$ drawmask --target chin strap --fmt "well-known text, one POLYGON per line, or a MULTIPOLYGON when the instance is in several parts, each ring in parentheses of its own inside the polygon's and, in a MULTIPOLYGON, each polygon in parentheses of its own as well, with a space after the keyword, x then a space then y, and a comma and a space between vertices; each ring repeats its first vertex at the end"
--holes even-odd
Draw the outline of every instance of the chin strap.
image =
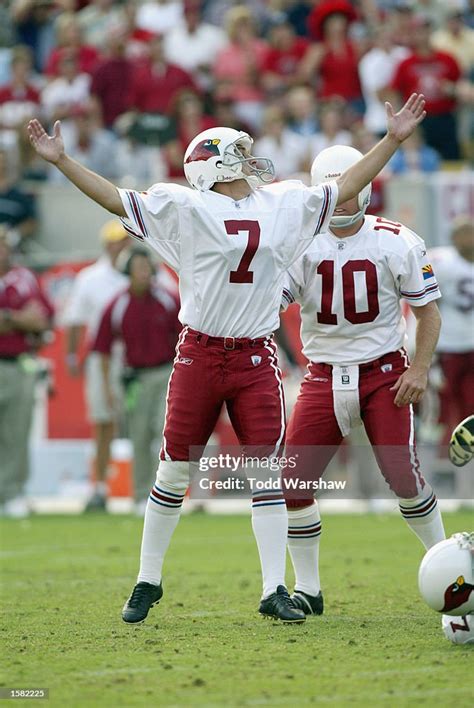
POLYGON ((357 222, 361 218, 365 215, 365 210, 361 210, 356 213, 357 214, 345 216, 333 216, 330 221, 330 225, 337 228, 342 228, 350 226, 357 222))

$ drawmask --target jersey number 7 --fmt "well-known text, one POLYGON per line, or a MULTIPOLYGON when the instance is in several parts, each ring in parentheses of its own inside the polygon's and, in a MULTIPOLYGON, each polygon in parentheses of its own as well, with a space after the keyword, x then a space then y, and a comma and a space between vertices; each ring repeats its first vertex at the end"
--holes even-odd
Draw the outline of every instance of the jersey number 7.
POLYGON ((229 272, 229 280, 232 283, 253 283, 253 271, 249 270, 251 262, 258 248, 260 240, 260 226, 257 221, 249 220, 226 220, 224 223, 226 231, 229 236, 236 236, 240 232, 248 231, 248 242, 237 269, 229 272))

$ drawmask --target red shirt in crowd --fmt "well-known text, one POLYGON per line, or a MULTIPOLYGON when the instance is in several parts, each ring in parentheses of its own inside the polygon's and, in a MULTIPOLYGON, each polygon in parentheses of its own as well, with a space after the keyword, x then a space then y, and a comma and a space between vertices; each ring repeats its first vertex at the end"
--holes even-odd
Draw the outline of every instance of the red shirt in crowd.
MULTIPOLYGON (((0 309, 5 309, 15 311, 21 310, 30 303, 35 302, 44 309, 44 314, 49 318, 53 317, 54 311, 52 306, 33 272, 23 267, 12 267, 4 276, 0 276, 0 309)), ((0 333, 0 358, 17 356, 32 349, 31 337, 29 333, 18 330, 14 330, 10 332, 0 333)))
POLYGON ((112 300, 103 314, 93 348, 100 353, 110 355, 114 340, 119 339, 124 343, 126 365, 135 368, 152 368, 170 362, 174 359, 177 340, 181 325, 178 320, 179 304, 177 299, 160 285, 155 287, 140 298, 127 290, 121 293, 112 300))
POLYGON ((428 56, 421 56, 414 53, 401 62, 398 67, 392 82, 392 88, 400 93, 404 102, 414 92, 423 93, 426 101, 426 108, 428 115, 437 115, 451 112, 455 107, 455 100, 444 93, 442 85, 443 81, 455 82, 459 80, 461 73, 458 63, 450 54, 435 50, 428 56))
POLYGON ((305 55, 310 45, 309 41, 302 37, 297 37, 291 47, 287 50, 282 50, 275 48, 270 49, 266 57, 263 67, 263 71, 273 73, 282 76, 289 76, 294 75, 300 62, 305 55))
POLYGON ((187 88, 198 91, 192 78, 186 71, 173 64, 166 64, 162 72, 156 71, 149 62, 143 62, 135 69, 132 79, 130 100, 131 106, 141 112, 158 113, 166 114, 170 111, 175 94, 182 89, 187 88))
MULTIPOLYGON (((88 45, 83 45, 73 52, 76 59, 79 73, 85 73, 92 74, 99 60, 99 54, 96 48, 88 45)), ((45 72, 48 76, 58 76, 59 72, 59 65, 64 55, 70 56, 72 49, 65 47, 60 47, 52 50, 46 65, 45 72)))
POLYGON ((27 86, 23 89, 17 89, 10 83, 0 87, 0 104, 8 103, 25 104, 25 103, 36 104, 40 104, 40 95, 36 88, 30 85, 27 86))
POLYGON ((325 54, 321 63, 319 71, 321 79, 321 82, 318 94, 320 98, 328 99, 337 96, 349 101, 361 97, 361 92, 358 69, 358 55, 351 43, 347 42, 342 53, 336 53, 328 49, 325 54))
POLYGON ((93 74, 91 86, 91 94, 97 96, 101 104, 104 123, 107 127, 111 127, 117 117, 128 110, 130 106, 130 90, 134 68, 130 61, 125 58, 113 58, 102 62, 97 66, 93 74))

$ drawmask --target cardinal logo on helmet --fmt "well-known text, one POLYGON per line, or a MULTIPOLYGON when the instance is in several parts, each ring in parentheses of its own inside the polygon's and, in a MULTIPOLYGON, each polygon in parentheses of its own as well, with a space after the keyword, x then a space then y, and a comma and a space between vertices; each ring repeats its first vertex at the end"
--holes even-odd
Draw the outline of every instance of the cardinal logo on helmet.
POLYGON ((218 146, 221 141, 218 139, 207 139, 199 143, 193 150, 185 161, 186 164, 196 161, 206 161, 212 157, 219 156, 219 150, 218 146))
POLYGON ((446 590, 444 594, 444 606, 441 611, 446 612, 452 611, 467 602, 471 593, 474 589, 474 585, 466 582, 464 576, 460 575, 457 579, 456 582, 452 583, 446 590))

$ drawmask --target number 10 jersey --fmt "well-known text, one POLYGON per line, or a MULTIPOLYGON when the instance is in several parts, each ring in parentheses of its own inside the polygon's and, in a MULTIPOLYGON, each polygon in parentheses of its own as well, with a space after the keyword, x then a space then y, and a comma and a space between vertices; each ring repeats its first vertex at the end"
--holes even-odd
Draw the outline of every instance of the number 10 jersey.
POLYGON ((163 260, 178 273, 181 302, 180 322, 210 336, 245 338, 261 338, 273 332, 279 326, 279 311, 285 271, 308 247, 319 232, 327 228, 337 202, 338 190, 336 182, 306 188, 301 182, 289 180, 256 189, 247 197, 238 201, 213 191, 202 192, 174 184, 156 184, 146 192, 119 189, 128 218, 121 220, 129 233, 155 250, 163 260))
POLYGON ((321 233, 302 257, 291 266, 287 275, 283 293, 283 306, 297 301, 301 307, 301 334, 304 355, 312 362, 341 365, 363 364, 399 349, 404 345, 406 332, 400 299, 404 299, 412 306, 422 306, 440 297, 440 291, 422 239, 403 225, 380 217, 366 216, 361 228, 354 236, 339 238, 329 231, 321 233))

